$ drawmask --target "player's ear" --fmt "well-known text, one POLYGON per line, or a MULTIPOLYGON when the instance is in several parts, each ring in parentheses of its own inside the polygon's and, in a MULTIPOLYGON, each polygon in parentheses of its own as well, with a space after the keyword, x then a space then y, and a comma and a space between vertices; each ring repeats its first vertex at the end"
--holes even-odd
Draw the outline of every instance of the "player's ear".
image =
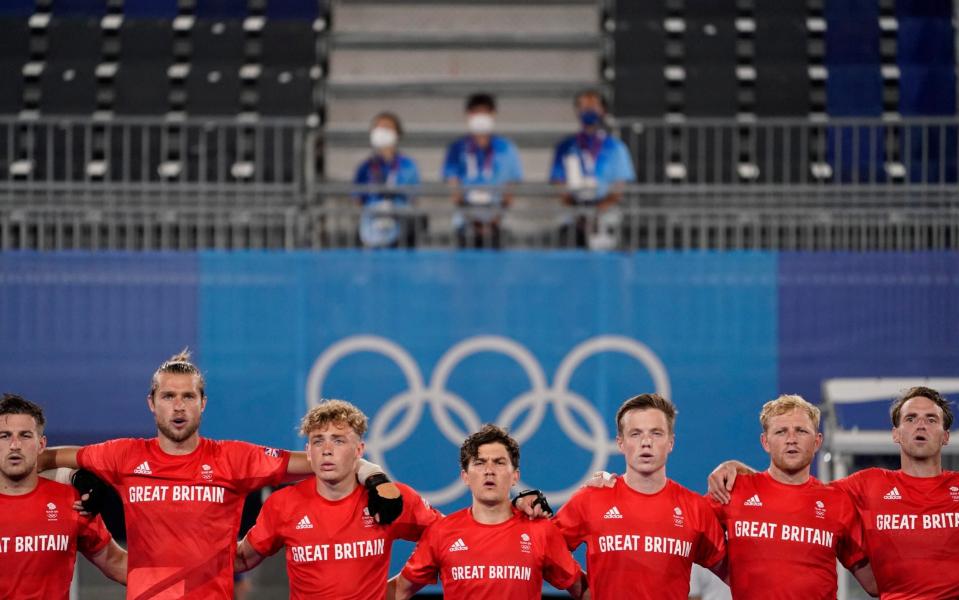
POLYGON ((208 398, 204 393, 201 397, 200 403, 200 407, 201 413, 204 411, 207 403, 208 398))
POLYGON ((623 438, 622 435, 618 435, 617 434, 616 439, 617 446, 620 452, 624 452, 623 442, 623 438))
POLYGON ((823 434, 819 431, 816 436, 816 442, 815 451, 819 451, 822 445, 823 439, 823 434))
POLYGON ((39 441, 39 452, 43 452, 46 448, 47 444, 47 439, 45 435, 41 435, 39 441))
POLYGON ((520 473, 519 469, 515 469, 513 472, 511 479, 511 486, 515 486, 518 482, 520 477, 520 473))
POLYGON ((901 436, 898 427, 893 427, 892 430, 892 438, 894 443, 899 444, 901 441, 901 436))
POLYGON ((153 393, 151 393, 147 395, 147 403, 148 407, 151 412, 151 413, 155 413, 155 402, 154 398, 153 393))
POLYGON ((461 470, 460 474, 461 480, 464 484, 468 484, 468 479, 467 474, 465 470, 461 470))
POLYGON ((361 440, 358 445, 357 448, 357 455, 356 453, 357 458, 358 458, 362 457, 365 451, 365 443, 361 440))
POLYGON ((760 436, 760 441, 763 448, 767 453, 770 452, 770 448, 768 440, 765 432, 763 432, 760 436))
POLYGON ((947 429, 944 433, 943 440, 943 445, 945 445, 949 443, 949 437, 950 433, 947 429))

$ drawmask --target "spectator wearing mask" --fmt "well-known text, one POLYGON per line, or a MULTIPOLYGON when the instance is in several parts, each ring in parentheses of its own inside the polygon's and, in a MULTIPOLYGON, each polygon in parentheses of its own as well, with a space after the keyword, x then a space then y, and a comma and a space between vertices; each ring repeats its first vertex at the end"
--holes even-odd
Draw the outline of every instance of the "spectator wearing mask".
POLYGON ((596 89, 587 89, 576 95, 574 105, 581 127, 579 132, 562 140, 556 147, 550 178, 551 183, 565 185, 563 200, 566 205, 596 208, 596 219, 579 214, 564 224, 561 235, 566 243, 574 243, 576 247, 600 247, 610 243, 608 228, 618 226, 619 215, 611 209, 619 203, 625 183, 635 181, 636 175, 628 150, 623 142, 609 134, 605 127, 607 104, 602 94, 596 89))
MULTIPOLYGON (((354 184, 388 186, 416 185, 421 182, 416 162, 410 157, 399 152, 398 144, 403 132, 401 121, 394 113, 381 112, 372 119, 370 131, 371 156, 359 165, 353 180, 354 184)), ((356 197, 362 207, 359 231, 360 243, 366 247, 386 247, 413 246, 415 242, 415 230, 412 217, 407 211, 414 199, 408 194, 387 191, 357 193, 356 197)))
POLYGON ((468 97, 465 108, 468 134, 449 145, 441 177, 453 187, 454 201, 461 209, 453 216, 459 247, 486 247, 499 248, 501 244, 501 223, 505 209, 512 199, 509 190, 476 189, 472 186, 502 186, 522 180, 522 167, 516 145, 507 138, 494 134, 496 108, 495 99, 487 93, 478 93, 468 97))

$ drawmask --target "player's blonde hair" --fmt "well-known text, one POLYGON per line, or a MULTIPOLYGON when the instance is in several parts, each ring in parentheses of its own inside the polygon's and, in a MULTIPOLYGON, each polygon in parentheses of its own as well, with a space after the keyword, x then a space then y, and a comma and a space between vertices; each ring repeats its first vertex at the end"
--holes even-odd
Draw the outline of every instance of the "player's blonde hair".
POLYGON ((807 401, 799 395, 789 394, 784 394, 773 400, 769 401, 764 404, 760 413, 759 418, 763 431, 767 430, 769 418, 782 415, 795 410, 799 410, 805 412, 812 421, 814 429, 818 431, 821 417, 821 412, 819 408, 807 401))
POLYGON ((196 377, 198 390, 201 397, 205 397, 205 380, 200 370, 191 361, 191 353, 189 348, 184 348, 181 352, 171 357, 161 364, 152 376, 151 385, 149 396, 153 397, 158 387, 159 376, 163 373, 192 375, 196 377))
POLYGON ((307 413, 303 418, 300 425, 300 434, 308 437, 311 431, 324 428, 331 424, 349 426, 361 439, 367 430, 367 416, 353 404, 346 401, 335 399, 325 399, 307 413))

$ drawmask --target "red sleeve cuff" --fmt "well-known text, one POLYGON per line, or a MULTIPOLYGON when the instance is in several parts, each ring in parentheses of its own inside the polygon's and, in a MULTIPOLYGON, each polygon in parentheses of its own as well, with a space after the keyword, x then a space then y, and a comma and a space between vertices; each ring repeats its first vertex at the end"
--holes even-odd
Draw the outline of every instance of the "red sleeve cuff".
POLYGON ((405 567, 404 568, 401 573, 404 578, 413 583, 424 585, 428 585, 436 583, 437 580, 435 576, 432 578, 424 577, 426 578, 417 577, 409 568, 405 567))

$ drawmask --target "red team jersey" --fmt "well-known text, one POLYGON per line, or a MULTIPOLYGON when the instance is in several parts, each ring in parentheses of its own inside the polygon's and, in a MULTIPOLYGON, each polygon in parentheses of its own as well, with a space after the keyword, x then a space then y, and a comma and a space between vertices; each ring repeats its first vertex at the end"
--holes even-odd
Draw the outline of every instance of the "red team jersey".
POLYGON ((82 448, 77 455, 77 463, 112 485, 118 492, 123 502, 128 544, 128 579, 127 598, 132 600, 203 599, 233 600, 233 563, 243 504, 248 493, 263 486, 279 484, 285 476, 289 459, 287 452, 236 441, 218 441, 201 438, 198 448, 188 455, 171 455, 161 451, 156 438, 148 439, 118 439, 82 448))
POLYGON ((493 525, 481 524, 474 520, 470 509, 462 509, 440 520, 427 529, 402 572, 403 577, 412 582, 425 585, 435 583, 438 575, 443 586, 443 598, 477 600, 540 600, 544 579, 558 589, 565 589, 573 585, 580 576, 581 569, 567 549, 562 537, 552 522, 546 519, 531 520, 517 511, 505 522, 493 525))
POLYGON ((349 495, 337 501, 327 500, 317 492, 315 478, 310 478, 294 486, 278 491, 268 498, 247 538, 255 551, 264 556, 272 555, 285 545, 291 599, 330 598, 345 600, 371 600, 385 598, 391 547, 395 539, 418 540, 426 527, 441 515, 408 486, 397 484, 403 495, 403 513, 389 526, 378 525, 368 513, 368 491, 360 485, 349 495))
POLYGON ((40 478, 36 489, 27 494, 18 496, 0 495, 0 597, 4 600, 68 600, 77 550, 89 555, 98 553, 112 540, 100 517, 91 518, 82 516, 72 508, 79 495, 72 487, 40 478))
POLYGON ((832 484, 847 492, 860 512, 864 525, 866 546, 882 600, 942 600, 959 598, 959 472, 945 472, 937 477, 919 478, 899 472, 870 467, 832 484))
POLYGON ((665 487, 655 494, 645 494, 632 489, 621 476, 612 488, 581 488, 558 513, 555 521, 571 550, 585 542, 587 546, 587 572, 592 598, 599 600, 626 599, 687 599, 692 562, 711 568, 722 560, 725 550, 723 531, 707 500, 671 480, 667 480, 665 487))
POLYGON ((857 511, 846 494, 813 478, 801 485, 788 485, 776 481, 766 472, 738 476, 729 504, 712 503, 728 534, 729 573, 732 596, 737 599, 767 598, 806 600, 835 599, 837 595, 836 558, 848 569, 866 559, 863 547, 862 524, 857 511))

